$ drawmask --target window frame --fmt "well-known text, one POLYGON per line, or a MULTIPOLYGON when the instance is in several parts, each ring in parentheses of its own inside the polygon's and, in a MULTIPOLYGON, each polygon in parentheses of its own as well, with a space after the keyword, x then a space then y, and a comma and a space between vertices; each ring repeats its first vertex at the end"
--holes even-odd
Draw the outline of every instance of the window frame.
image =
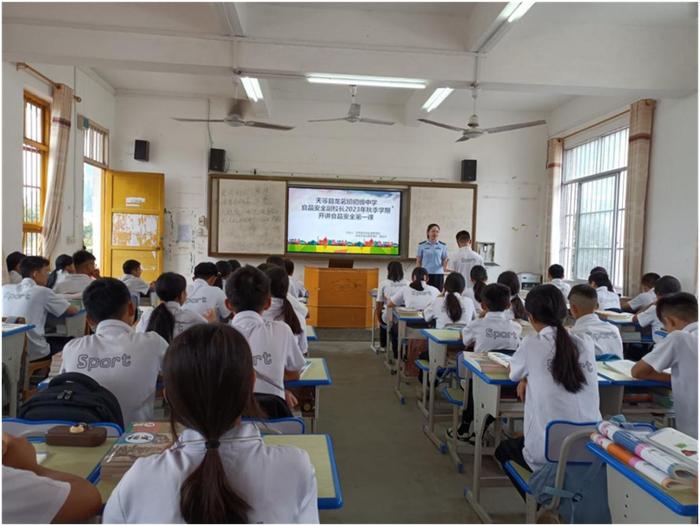
POLYGON ((106 171, 109 169, 109 130, 103 127, 91 120, 79 115, 78 118, 79 122, 87 121, 87 126, 82 127, 83 135, 83 162, 87 163, 106 171), (90 132, 90 128, 104 135, 103 144, 102 146, 104 154, 104 162, 100 162, 87 156, 86 153, 84 144, 86 135, 90 132))

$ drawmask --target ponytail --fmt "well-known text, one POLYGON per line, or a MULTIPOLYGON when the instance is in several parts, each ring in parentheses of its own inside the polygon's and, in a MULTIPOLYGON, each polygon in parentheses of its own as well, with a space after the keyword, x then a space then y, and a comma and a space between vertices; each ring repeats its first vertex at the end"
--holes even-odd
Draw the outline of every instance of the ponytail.
POLYGON ((527 312, 521 299, 519 295, 511 296, 511 308, 515 319, 528 320, 527 312))
POLYGON ((498 275, 497 282, 506 286, 510 289, 511 299, 511 307, 514 317, 517 319, 527 320, 527 312, 519 295, 520 287, 520 282, 516 273, 512 271, 506 271, 498 275))
POLYGON ((476 301, 480 303, 481 301, 481 294, 486 285, 486 282, 488 278, 487 272, 484 266, 480 265, 475 265, 470 271, 470 279, 474 282, 473 287, 474 296, 476 301))
POLYGON ((152 312, 147 325, 146 331, 154 331, 164 338, 169 344, 172 340, 174 335, 175 325, 175 320, 174 316, 167 308, 165 303, 171 301, 176 301, 186 289, 186 280, 182 275, 171 272, 167 272, 160 275, 156 281, 155 286, 155 291, 162 303, 157 306, 152 312))
POLYGON ((415 290, 420 291, 424 291, 424 280, 428 277, 428 273, 426 269, 422 267, 418 267, 413 270, 412 275, 412 281, 409 286, 415 290))
POLYGON ((73 258, 69 255, 65 254, 61 254, 56 258, 54 270, 49 275, 46 287, 53 289, 57 281, 58 277, 58 272, 63 271, 68 267, 74 264, 73 258))
POLYGON ((56 283, 57 279, 57 274, 59 269, 54 269, 49 275, 47 282, 46 287, 53 289, 56 283))
POLYGON ((302 326, 292 305, 287 298, 289 283, 289 277, 284 267, 272 264, 265 267, 264 271, 270 280, 270 290, 272 297, 282 300, 283 304, 282 310, 283 320, 290 328, 295 335, 301 334, 302 330, 302 326))
POLYGON ((445 308, 448 315, 452 322, 456 323, 461 319, 463 312, 462 304, 459 299, 465 287, 465 282, 464 278, 460 273, 452 272, 446 278, 444 287, 445 293, 445 308))
POLYGON ((589 276, 588 280, 589 284, 592 283, 597 287, 605 287, 611 292, 615 292, 612 284, 607 273, 603 272, 594 272, 589 276))
POLYGON ((151 313, 147 326, 146 331, 153 331, 157 333, 169 343, 172 341, 175 328, 175 319, 172 313, 168 309, 164 302, 158 305, 151 313))
POLYGON ((293 335, 298 335, 302 333, 302 328, 297 315, 292 305, 286 297, 282 299, 283 303, 282 311, 283 315, 283 321, 289 326, 292 331, 293 335))

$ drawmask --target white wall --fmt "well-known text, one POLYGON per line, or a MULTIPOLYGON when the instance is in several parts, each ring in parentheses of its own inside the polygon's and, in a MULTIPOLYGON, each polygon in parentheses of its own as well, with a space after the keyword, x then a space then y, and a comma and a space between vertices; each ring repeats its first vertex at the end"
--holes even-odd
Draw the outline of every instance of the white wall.
MULTIPOLYGON (((76 94, 82 98, 82 103, 74 103, 67 166, 67 174, 64 187, 60 238, 51 260, 59 253, 72 253, 82 247, 82 132, 77 129, 76 113, 80 113, 110 130, 114 128, 115 101, 111 88, 97 81, 77 67, 33 64, 31 65, 53 80, 74 88, 76 94)), ((51 88, 25 71, 17 71, 14 64, 3 62, 2 97, 3 110, 2 167, 2 247, 5 254, 21 249, 22 235, 22 180, 23 175, 22 146, 23 120, 23 91, 27 89, 49 101, 51 97, 51 88)))
MULTIPOLYGON (((478 159, 478 195, 477 240, 496 242, 496 258, 504 270, 535 271, 540 268, 540 211, 546 149, 546 127, 540 127, 486 137, 455 145, 456 134, 430 126, 406 127, 399 123, 403 107, 363 105, 363 114, 396 120, 398 124, 388 127, 344 123, 308 124, 305 119, 346 114, 348 104, 275 101, 272 121, 298 126, 290 132, 230 128, 221 124, 211 125, 213 147, 226 149, 230 162, 229 169, 249 173, 255 168, 259 174, 288 174, 348 177, 387 177, 459 181, 460 159, 478 159)), ((189 276, 195 263, 206 258, 206 230, 198 225, 206 215, 207 170, 209 142, 205 125, 174 122, 170 116, 204 118, 207 111, 207 101, 192 99, 172 99, 126 95, 117 97, 117 132, 112 141, 112 167, 123 170, 164 172, 166 183, 166 248, 165 267, 189 276), (175 243, 175 226, 185 221, 197 226, 193 243, 175 243), (146 163, 133 160, 133 143, 135 139, 151 140, 151 160, 146 163)), ((504 113, 483 111, 481 115, 482 125, 489 126, 537 119, 543 116, 535 113, 504 113)), ((467 117, 437 110, 430 117, 458 124, 467 117)), ((211 116, 218 119, 226 113, 226 101, 212 101, 211 116)), ((325 260, 295 258, 300 277, 304 264, 325 265, 325 260)), ((363 265, 385 267, 384 261, 364 261, 363 265)), ((257 263, 261 259, 243 258, 244 262, 257 263)))

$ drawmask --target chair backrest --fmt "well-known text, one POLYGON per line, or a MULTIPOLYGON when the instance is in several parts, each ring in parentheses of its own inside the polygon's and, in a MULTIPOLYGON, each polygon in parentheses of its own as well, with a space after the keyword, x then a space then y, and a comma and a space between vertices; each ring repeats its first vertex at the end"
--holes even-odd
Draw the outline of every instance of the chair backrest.
POLYGON ((555 420, 548 423, 546 428, 545 445, 545 458, 551 462, 559 462, 561 459, 568 463, 589 463, 593 461, 595 457, 586 447, 590 434, 596 431, 597 427, 597 422, 575 422, 555 420), (563 447, 567 438, 570 445, 566 454, 566 458, 562 459, 563 447))
POLYGON ((305 425, 303 419, 298 417, 288 417, 290 418, 271 419, 267 420, 259 419, 243 419, 244 422, 257 424, 260 428, 263 434, 305 434, 305 425))
POLYGON ((12 316, 6 316, 1 318, 4 323, 19 324, 25 324, 26 322, 25 318, 24 317, 12 316))
MULTIPOLYGON (((39 436, 43 437, 50 429, 58 425, 65 425, 72 426, 75 422, 59 420, 40 420, 34 421, 15 418, 3 418, 2 422, 3 426, 3 431, 11 435, 28 437, 33 436, 39 436)), ((113 437, 117 438, 123 434, 122 428, 117 424, 105 422, 90 423, 91 426, 106 428, 107 432, 107 437, 113 437)))

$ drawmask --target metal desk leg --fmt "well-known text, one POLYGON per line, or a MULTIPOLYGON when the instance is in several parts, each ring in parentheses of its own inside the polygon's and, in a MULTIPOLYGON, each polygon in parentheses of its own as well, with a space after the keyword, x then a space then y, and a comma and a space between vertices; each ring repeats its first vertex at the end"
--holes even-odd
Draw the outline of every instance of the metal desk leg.
POLYGON ((406 335, 406 330, 407 322, 399 320, 398 325, 398 336, 397 340, 398 348, 397 352, 396 373, 397 380, 395 390, 395 392, 401 404, 405 404, 405 399, 403 394, 401 391, 401 381, 405 371, 404 362, 404 343, 406 335))
POLYGON ((428 387, 429 393, 428 416, 428 423, 423 428, 425 435, 445 454, 445 444, 435 435, 435 400, 436 396, 435 383, 437 378, 438 368, 446 366, 447 345, 438 343, 429 339, 429 360, 428 387))
POLYGON ((315 386, 315 399, 314 416, 312 420, 312 432, 317 434, 318 426, 319 411, 320 401, 320 390, 318 386, 315 386))
POLYGON ((393 326, 394 320, 394 314, 392 309, 387 311, 387 342, 385 359, 384 364, 392 373, 394 371, 393 356, 393 346, 391 334, 391 330, 393 326))

